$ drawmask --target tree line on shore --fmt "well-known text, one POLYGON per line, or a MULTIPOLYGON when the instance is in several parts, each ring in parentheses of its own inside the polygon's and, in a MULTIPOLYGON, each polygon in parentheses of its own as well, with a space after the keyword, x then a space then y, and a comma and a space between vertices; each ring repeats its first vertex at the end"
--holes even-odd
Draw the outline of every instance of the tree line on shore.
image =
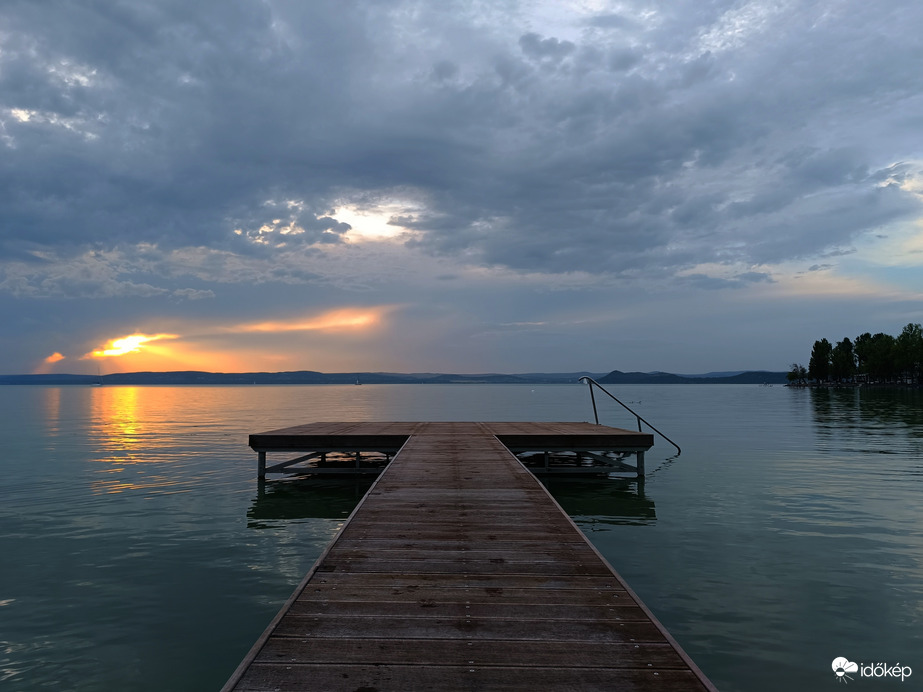
POLYGON ((919 323, 908 323, 897 337, 880 332, 874 335, 867 332, 859 335, 853 342, 847 337, 833 345, 825 338, 815 341, 807 368, 798 363, 793 363, 787 377, 791 384, 807 385, 809 380, 818 384, 835 383, 923 384, 923 329, 919 323))

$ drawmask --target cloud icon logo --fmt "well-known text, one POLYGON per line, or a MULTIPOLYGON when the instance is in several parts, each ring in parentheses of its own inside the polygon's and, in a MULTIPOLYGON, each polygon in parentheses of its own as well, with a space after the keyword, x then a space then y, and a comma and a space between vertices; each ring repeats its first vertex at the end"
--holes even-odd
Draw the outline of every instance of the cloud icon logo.
POLYGON ((843 657, 838 657, 833 660, 832 665, 833 670, 838 679, 838 682, 845 682, 852 679, 847 673, 854 673, 858 672, 858 665, 843 657))

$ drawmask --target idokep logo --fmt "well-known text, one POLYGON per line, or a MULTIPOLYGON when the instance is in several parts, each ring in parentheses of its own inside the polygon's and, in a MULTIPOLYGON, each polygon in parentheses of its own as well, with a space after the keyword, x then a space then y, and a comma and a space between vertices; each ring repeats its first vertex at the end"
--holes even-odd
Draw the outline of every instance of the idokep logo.
POLYGON ((847 673, 857 673, 859 668, 855 662, 850 662, 847 658, 839 657, 833 660, 832 667, 838 682, 847 682, 854 679, 847 673))
POLYGON ((893 665, 881 662, 868 664, 864 663, 858 664, 843 657, 836 657, 832 663, 832 669, 837 678, 837 682, 847 683, 855 679, 854 675, 858 673, 860 678, 891 678, 903 682, 913 674, 910 666, 893 665))

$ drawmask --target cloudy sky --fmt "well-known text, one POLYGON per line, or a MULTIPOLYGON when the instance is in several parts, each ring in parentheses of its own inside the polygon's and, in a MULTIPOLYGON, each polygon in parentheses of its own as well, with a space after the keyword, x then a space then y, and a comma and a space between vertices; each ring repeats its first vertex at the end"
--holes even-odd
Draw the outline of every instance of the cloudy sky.
POLYGON ((785 369, 793 361, 807 362, 813 341, 880 331, 897 334, 906 323, 923 321, 923 4, 915 0, 621 0, 195 0, 2 0, 0 14, 0 367, 3 373, 159 370, 358 370, 480 372, 785 369))

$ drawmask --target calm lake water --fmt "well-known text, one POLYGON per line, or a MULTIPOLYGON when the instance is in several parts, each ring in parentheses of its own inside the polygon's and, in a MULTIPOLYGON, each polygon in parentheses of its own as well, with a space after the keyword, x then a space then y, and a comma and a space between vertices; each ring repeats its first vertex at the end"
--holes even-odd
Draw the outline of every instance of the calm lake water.
MULTIPOLYGON (((364 485, 346 481, 315 486, 271 483, 263 495, 257 491, 255 454, 247 447, 247 434, 317 420, 593 420, 587 389, 576 385, 368 385, 354 386, 146 387, 0 387, 0 690, 218 690, 364 494, 364 485)), ((923 398, 918 391, 814 391, 739 385, 648 385, 611 389, 684 448, 680 457, 661 439, 647 455, 647 482, 558 480, 549 484, 557 499, 722 692, 817 690, 837 684, 830 662, 840 655, 858 663, 899 663, 914 670, 909 680, 854 678, 856 690, 923 690, 923 398)), ((610 401, 600 401, 600 422, 633 429, 635 420, 610 401)))

